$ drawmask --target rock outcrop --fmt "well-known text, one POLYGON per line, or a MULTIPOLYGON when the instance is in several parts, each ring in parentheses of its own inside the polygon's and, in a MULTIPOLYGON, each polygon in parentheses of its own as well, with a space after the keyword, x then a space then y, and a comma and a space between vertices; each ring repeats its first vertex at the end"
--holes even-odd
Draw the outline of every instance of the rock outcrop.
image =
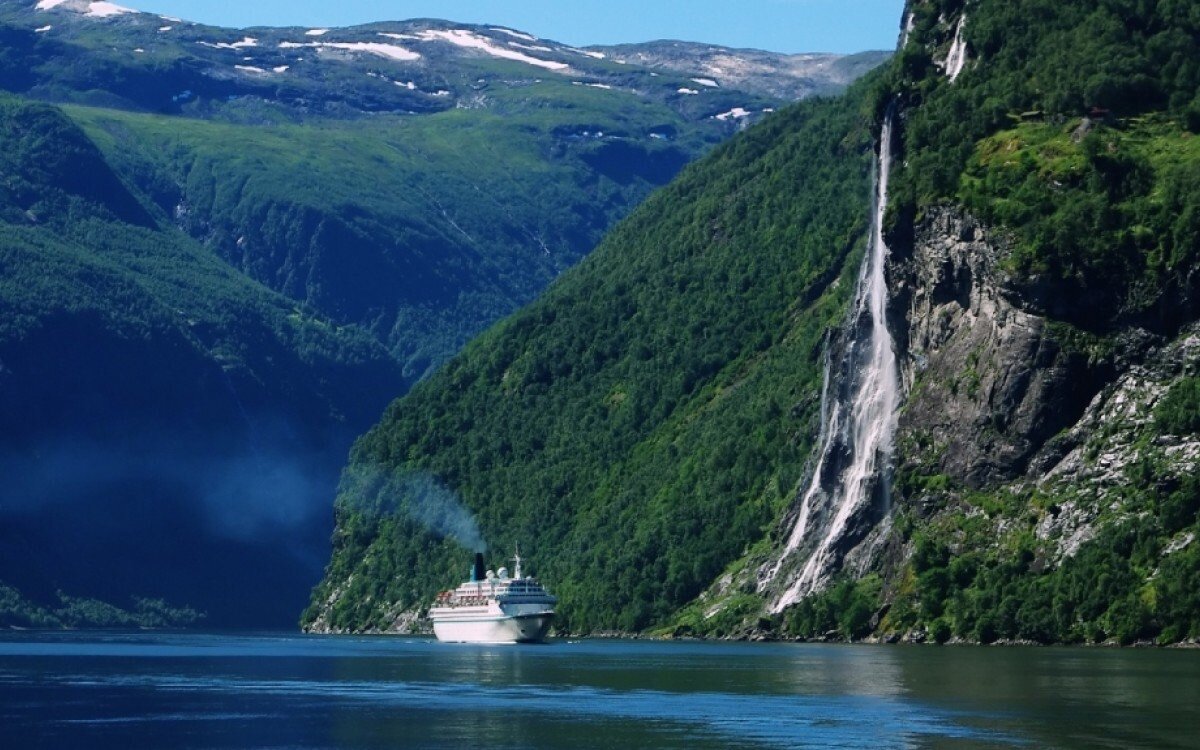
POLYGON ((1045 317, 1012 290, 1002 266, 1009 242, 962 211, 947 207, 933 210, 917 225, 912 252, 895 256, 889 270, 892 316, 906 397, 899 423, 898 446, 902 467, 919 467, 926 473, 943 474, 974 488, 1024 475, 1032 456, 1052 437, 1074 422, 1100 387, 1106 368, 1063 346, 1045 317))

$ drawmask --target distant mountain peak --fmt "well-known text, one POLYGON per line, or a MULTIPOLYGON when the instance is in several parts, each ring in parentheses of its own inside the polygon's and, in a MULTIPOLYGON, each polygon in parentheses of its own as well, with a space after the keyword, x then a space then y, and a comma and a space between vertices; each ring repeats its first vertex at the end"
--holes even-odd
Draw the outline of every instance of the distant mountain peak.
MULTIPOLYGON (((501 25, 472 24, 429 18, 377 22, 347 27, 284 27, 222 28, 91 0, 25 0, 0 7, 0 23, 37 33, 28 54, 22 53, 30 88, 41 86, 54 90, 46 98, 212 118, 231 108, 244 113, 249 102, 260 101, 278 117, 280 108, 301 120, 320 113, 342 119, 367 113, 426 114, 461 107, 495 107, 495 87, 514 88, 533 100, 560 96, 555 84, 572 84, 645 103, 664 105, 694 121, 707 120, 717 127, 734 130, 760 118, 784 102, 834 92, 885 58, 881 53, 864 60, 838 55, 787 55, 676 40, 610 47, 579 48, 501 25), (52 58, 80 55, 71 75, 56 75, 52 58)), ((19 93, 28 87, 9 86, 19 93)))
POLYGON ((99 18, 106 18, 128 14, 136 14, 140 11, 105 1, 77 0, 39 0, 35 6, 37 11, 49 11, 53 10, 74 12, 86 17, 99 18))

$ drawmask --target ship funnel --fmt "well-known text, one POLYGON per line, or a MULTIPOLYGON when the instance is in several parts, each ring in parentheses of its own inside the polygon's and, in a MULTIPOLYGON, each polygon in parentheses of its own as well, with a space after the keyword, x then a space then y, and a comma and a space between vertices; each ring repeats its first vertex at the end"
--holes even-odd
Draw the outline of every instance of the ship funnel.
POLYGON ((485 567, 483 554, 477 552, 475 555, 474 562, 472 570, 471 581, 483 581, 485 577, 485 567))

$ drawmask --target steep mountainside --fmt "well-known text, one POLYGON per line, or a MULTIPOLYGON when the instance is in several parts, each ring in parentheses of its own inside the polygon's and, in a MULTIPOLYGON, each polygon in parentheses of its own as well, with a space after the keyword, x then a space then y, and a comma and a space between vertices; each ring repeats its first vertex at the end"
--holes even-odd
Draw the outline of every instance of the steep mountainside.
POLYGON ((333 561, 305 619, 315 628, 388 628, 439 584, 452 583, 464 554, 417 527, 430 496, 405 480, 414 471, 457 490, 493 546, 537 542, 540 572, 562 595, 567 630, 661 627, 676 633, 980 640, 1171 642, 1200 636, 1199 465, 1200 240, 1197 132, 1200 128, 1200 10, 1188 2, 933 0, 910 3, 899 53, 886 72, 843 101, 802 106, 759 125, 697 166, 618 229, 599 252, 538 303, 477 340, 446 371, 391 408, 383 423, 359 442, 343 483, 333 561), (878 140, 876 232, 862 174, 862 128, 850 115, 863 98, 878 140), (753 142, 783 175, 820 149, 837 160, 759 194, 753 142), (870 250, 853 294, 859 253, 843 259, 832 235, 821 249, 799 240, 826 227, 850 232, 870 250), (706 274, 707 262, 732 248, 745 265, 784 253, 764 274, 706 274), (797 208, 820 202, 824 222, 788 209, 762 213, 747 199, 797 208), (648 370, 594 377, 610 363, 641 362, 648 370), (621 283, 623 268, 647 261, 655 270, 621 283), (576 284, 606 291, 581 302, 570 293, 576 284), (829 189, 853 183, 858 186, 835 201, 829 189), (615 427, 631 406, 632 429, 615 427), (708 590, 676 612, 708 578, 708 590))
POLYGON ((312 571, 311 546, 325 524, 313 511, 314 500, 329 487, 326 476, 349 431, 373 416, 403 380, 399 367, 372 336, 353 326, 342 327, 242 276, 189 237, 159 220, 125 187, 87 136, 57 109, 5 96, 0 101, 0 424, 3 514, 0 577, 38 602, 55 601, 56 589, 127 603, 130 593, 193 603, 223 622, 255 621, 293 600, 312 571), (250 581, 251 597, 226 581, 250 581))
POLYGON ((384 405, 434 369, 486 325, 523 304, 592 249, 605 230, 690 161, 783 101, 732 87, 699 87, 687 75, 651 70, 511 30, 427 20, 381 23, 346 29, 216 28, 86 0, 0 0, 0 88, 17 96, 4 98, 1 189, 0 369, 0 581, 7 583, 0 622, 93 624, 107 612, 123 625, 162 614, 130 596, 190 605, 208 613, 211 625, 280 625, 288 622, 318 576, 330 528, 329 499, 351 440, 377 419, 384 405), (125 613, 81 603, 90 597, 117 604, 125 613))
POLYGON ((788 610, 782 581, 759 580, 757 586, 780 615, 773 625, 802 636, 879 634, 937 639, 1063 641, 1158 639, 1166 643, 1200 635, 1200 611, 1192 594, 1200 581, 1200 553, 1196 548, 1200 443, 1193 421, 1200 282, 1200 149, 1200 69, 1200 15, 1192 3, 1011 3, 912 2, 907 39, 876 109, 892 104, 903 134, 893 146, 903 161, 890 195, 888 314, 904 395, 885 481, 893 492, 852 510, 846 532, 830 538, 831 553, 849 575, 839 581, 835 567, 816 589, 826 591, 788 610))
POLYGON ((713 82, 697 83, 689 73, 655 70, 500 27, 467 26, 432 20, 381 23, 342 29, 222 29, 84 0, 0 0, 0 87, 32 98, 87 106, 67 110, 101 146, 111 164, 181 228, 256 280, 343 323, 359 324, 374 334, 404 366, 410 382, 428 373, 489 323, 532 299, 548 282, 592 249, 609 226, 701 152, 783 103, 819 91, 838 90, 870 65, 838 66, 838 56, 821 57, 829 72, 767 62, 756 69, 781 95, 713 82))
POLYGON ((334 559, 304 621, 317 629, 390 628, 456 578, 460 548, 445 526, 428 522, 445 514, 455 492, 476 516, 483 538, 499 555, 518 544, 561 599, 559 627, 575 630, 640 629, 669 616, 754 543, 786 504, 810 443, 824 329, 837 317, 852 279, 865 219, 870 147, 861 89, 845 100, 798 106, 737 137, 651 199, 537 302, 495 327, 387 412, 383 422, 357 443, 339 497, 334 559))

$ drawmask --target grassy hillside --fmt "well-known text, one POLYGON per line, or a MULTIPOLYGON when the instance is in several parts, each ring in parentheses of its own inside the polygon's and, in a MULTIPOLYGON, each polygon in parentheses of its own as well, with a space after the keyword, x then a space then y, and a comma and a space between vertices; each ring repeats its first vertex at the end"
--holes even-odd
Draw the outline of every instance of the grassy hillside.
POLYGON ((871 147, 861 87, 845 99, 800 105, 733 139, 657 194, 607 237, 601 247, 533 304, 483 335, 438 373, 390 408, 381 423, 357 443, 338 499, 334 557, 304 621, 334 628, 385 628, 404 609, 425 606, 438 588, 456 583, 467 549, 422 527, 414 518, 427 516, 430 493, 413 490, 412 476, 431 478, 457 494, 478 519, 484 538, 498 557, 518 543, 561 598, 560 626, 570 630, 638 629, 661 620, 689 600, 760 538, 788 501, 814 436, 815 392, 820 376, 819 353, 826 327, 838 319, 851 287, 865 227, 871 147))

